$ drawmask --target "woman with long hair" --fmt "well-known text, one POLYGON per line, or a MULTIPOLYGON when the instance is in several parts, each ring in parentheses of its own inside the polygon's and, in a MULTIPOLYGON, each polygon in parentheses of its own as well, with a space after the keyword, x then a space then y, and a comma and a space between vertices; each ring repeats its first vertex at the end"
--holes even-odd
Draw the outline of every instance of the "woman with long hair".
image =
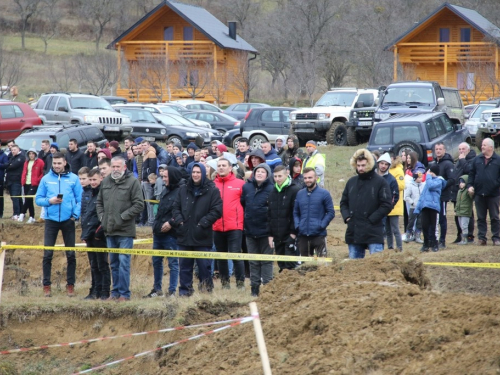
POLYGON ((29 224, 36 222, 33 196, 36 194, 38 186, 42 177, 44 176, 44 164, 43 160, 38 158, 36 150, 32 147, 27 154, 28 157, 24 164, 21 181, 24 191, 25 197, 21 212, 18 219, 19 222, 24 222, 25 215, 29 211, 29 218, 27 222, 29 224))

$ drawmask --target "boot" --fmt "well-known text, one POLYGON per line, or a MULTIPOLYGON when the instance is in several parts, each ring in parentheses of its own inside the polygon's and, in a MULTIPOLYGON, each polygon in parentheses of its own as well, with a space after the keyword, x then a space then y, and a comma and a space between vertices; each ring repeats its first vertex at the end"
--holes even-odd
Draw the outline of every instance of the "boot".
POLYGON ((83 299, 86 300, 94 300, 98 299, 97 292, 93 289, 92 288, 89 290, 89 294, 83 299))
POLYGON ((259 296, 259 292, 260 286, 256 285, 258 286, 251 286, 251 296, 253 297, 257 297, 259 296))
POLYGON ((415 239, 414 239, 416 243, 421 243, 422 245, 423 241, 421 238, 421 233, 420 231, 416 231, 415 234, 415 239))
POLYGON ((245 284, 244 280, 237 280, 236 283, 237 289, 244 290, 245 288, 245 284))
POLYGON ((428 240, 424 239, 423 244, 420 250, 422 252, 428 252, 429 250, 429 245, 428 240))
POLYGON ((226 279, 221 279, 222 289, 230 289, 230 281, 229 279, 225 280, 226 279))
POLYGON ((432 251, 434 252, 438 252, 440 248, 440 244, 437 240, 435 241, 431 241, 433 242, 432 247, 432 251))

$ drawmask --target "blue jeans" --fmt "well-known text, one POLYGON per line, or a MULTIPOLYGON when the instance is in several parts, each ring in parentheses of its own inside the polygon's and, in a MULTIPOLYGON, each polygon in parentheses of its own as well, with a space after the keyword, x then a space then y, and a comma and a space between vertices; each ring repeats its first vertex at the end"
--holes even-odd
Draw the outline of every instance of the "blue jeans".
MULTIPOLYGON (((22 187, 21 183, 13 183, 9 185, 8 184, 8 189, 10 196, 17 196, 17 197, 22 195, 22 187)), ((13 205, 13 214, 14 216, 18 216, 21 212, 22 204, 22 198, 11 198, 13 205)))
MULTIPOLYGON (((120 298, 118 297, 130 298, 130 266, 131 254, 124 254, 110 253, 110 263, 113 283, 113 287, 111 291, 111 297, 120 298)), ((107 248, 116 248, 133 249, 133 237, 113 236, 107 236, 107 248)))
MULTIPOLYGON (((153 235, 153 249, 177 250, 177 238, 170 235, 153 235)), ((154 284, 153 288, 157 291, 162 291, 163 263, 165 257, 157 256, 153 256, 152 258, 154 274, 154 284)), ((173 293, 177 290, 179 275, 179 258, 167 257, 170 271, 169 292, 173 293)))
MULTIPOLYGON (((211 260, 202 258, 180 258, 180 279, 179 296, 190 296, 194 293, 193 282, 193 270, 195 261, 198 266, 199 284, 199 290, 210 292, 213 290, 213 282, 211 274, 211 260)), ((198 251, 203 252, 207 252, 211 251, 211 247, 190 247, 179 245, 179 250, 189 250, 194 252, 198 251)))
POLYGON ((381 244, 348 244, 349 254, 349 258, 352 259, 360 259, 365 257, 365 251, 367 247, 371 255, 372 254, 383 251, 384 243, 379 243, 381 244))

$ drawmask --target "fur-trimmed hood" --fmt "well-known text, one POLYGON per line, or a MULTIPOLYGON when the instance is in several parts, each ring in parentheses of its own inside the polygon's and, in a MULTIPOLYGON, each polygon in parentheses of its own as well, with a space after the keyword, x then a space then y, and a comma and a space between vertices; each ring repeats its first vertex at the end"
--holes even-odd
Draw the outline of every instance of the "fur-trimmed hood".
POLYGON ((373 155, 369 150, 365 149, 358 149, 350 160, 350 164, 354 171, 356 171, 356 160, 359 156, 364 155, 367 161, 367 169, 369 170, 373 170, 376 164, 375 159, 373 155))
POLYGON ((401 157, 399 155, 395 157, 391 165, 390 169, 393 169, 398 167, 403 168, 403 165, 401 157))

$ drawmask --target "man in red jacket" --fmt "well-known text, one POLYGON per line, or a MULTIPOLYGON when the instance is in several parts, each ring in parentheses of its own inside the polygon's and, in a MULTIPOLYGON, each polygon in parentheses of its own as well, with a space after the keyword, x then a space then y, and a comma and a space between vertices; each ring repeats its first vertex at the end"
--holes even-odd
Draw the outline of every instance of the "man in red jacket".
MULTIPOLYGON (((230 161, 224 158, 220 158, 217 163, 217 175, 214 181, 216 186, 220 191, 223 207, 222 217, 215 222, 213 226, 215 247, 218 252, 222 252, 241 253, 244 212, 240 200, 242 192, 243 180, 237 179, 232 171, 232 167, 230 161)), ((244 262, 240 260, 233 260, 237 288, 243 289, 245 277, 244 262)), ((219 271, 223 288, 230 289, 230 278, 227 260, 219 260, 219 271)))

